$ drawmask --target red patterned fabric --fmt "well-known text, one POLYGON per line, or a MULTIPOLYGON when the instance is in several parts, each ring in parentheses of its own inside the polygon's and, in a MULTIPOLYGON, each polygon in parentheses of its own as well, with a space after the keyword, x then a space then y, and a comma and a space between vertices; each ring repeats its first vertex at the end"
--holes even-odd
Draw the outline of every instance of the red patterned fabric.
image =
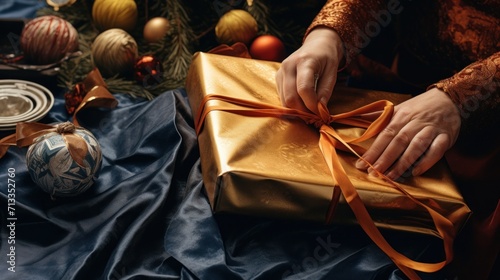
POLYGON ((432 87, 437 87, 446 92, 459 109, 462 122, 460 136, 454 148, 448 152, 447 159, 472 209, 475 213, 457 244, 459 253, 455 265, 462 278, 486 279, 494 267, 500 248, 500 211, 500 194, 498 186, 500 177, 500 0, 422 0, 418 1, 392 0, 329 0, 306 31, 306 35, 317 26, 325 26, 334 29, 343 40, 347 65, 346 69, 352 80, 358 81, 357 85, 368 87, 377 86, 381 89, 419 94, 432 87))

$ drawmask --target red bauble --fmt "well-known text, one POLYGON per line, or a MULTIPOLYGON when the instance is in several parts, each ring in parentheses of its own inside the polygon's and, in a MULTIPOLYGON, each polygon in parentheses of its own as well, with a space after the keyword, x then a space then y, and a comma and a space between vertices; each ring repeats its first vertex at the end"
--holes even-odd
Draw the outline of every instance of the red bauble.
POLYGON ((141 84, 145 87, 152 86, 156 85, 162 82, 164 73, 161 61, 155 57, 151 55, 145 55, 140 57, 135 64, 134 69, 134 76, 137 82, 141 84))
POLYGON ((261 35, 254 40, 251 45, 249 51, 252 58, 256 59, 272 61, 281 62, 286 56, 286 51, 284 45, 280 39, 272 35, 261 35))
POLYGON ((28 22, 23 29, 20 40, 21 47, 28 62, 35 64, 49 64, 57 62, 70 53, 77 51, 79 46, 78 41, 78 32, 68 21, 56 16, 41 16, 28 22))

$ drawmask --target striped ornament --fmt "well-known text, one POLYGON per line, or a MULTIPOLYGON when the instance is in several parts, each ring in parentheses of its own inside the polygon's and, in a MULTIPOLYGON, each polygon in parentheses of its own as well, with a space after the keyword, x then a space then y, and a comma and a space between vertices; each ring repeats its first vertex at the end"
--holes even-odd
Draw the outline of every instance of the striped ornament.
POLYGON ((78 32, 68 21, 56 16, 42 16, 33 19, 26 24, 22 30, 20 44, 27 62, 39 65, 49 64, 57 62, 68 54, 78 50, 78 32))

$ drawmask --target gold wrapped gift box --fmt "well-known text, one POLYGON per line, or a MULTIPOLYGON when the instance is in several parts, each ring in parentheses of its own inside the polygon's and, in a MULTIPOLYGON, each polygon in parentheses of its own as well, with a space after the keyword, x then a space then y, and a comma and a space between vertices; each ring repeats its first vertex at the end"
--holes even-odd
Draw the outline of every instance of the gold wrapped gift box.
MULTIPOLYGON (((198 136, 204 185, 212 208, 216 213, 226 212, 279 218, 324 221, 332 196, 334 181, 318 145, 319 134, 318 129, 298 119, 277 117, 250 117, 222 110, 215 110, 206 115, 203 128, 198 136)), ((199 52, 195 55, 187 77, 186 88, 193 113, 197 113, 204 97, 211 94, 216 94, 280 105, 275 85, 275 74, 279 67, 279 63, 226 56, 199 52)), ((353 167, 357 157, 346 152, 338 151, 341 163, 376 225, 380 227, 440 236, 428 211, 411 200, 407 196, 383 180, 353 167)), ((463 225, 471 213, 454 183, 444 163, 440 163, 421 176, 405 178, 399 185, 417 199, 434 209, 453 223, 454 235, 463 225)), ((377 100, 388 100, 398 104, 409 96, 392 93, 346 88, 336 88, 329 106, 332 114, 351 110, 377 100)), ((344 197, 340 196, 333 218, 334 223, 356 223, 357 221, 344 197)), ((339 125, 337 132, 349 135, 360 135, 364 129, 339 125)), ((210 100, 207 104, 231 108, 236 106, 217 100, 210 100)))

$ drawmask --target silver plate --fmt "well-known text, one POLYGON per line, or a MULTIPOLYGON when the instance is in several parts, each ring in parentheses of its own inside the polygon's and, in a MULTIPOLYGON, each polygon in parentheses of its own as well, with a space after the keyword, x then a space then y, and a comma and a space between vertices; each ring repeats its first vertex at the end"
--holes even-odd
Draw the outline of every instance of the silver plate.
POLYGON ((34 122, 43 118, 50 110, 53 106, 54 102, 54 96, 48 89, 41 85, 33 82, 22 80, 4 80, 0 79, 0 130, 13 130, 18 122, 34 122))

